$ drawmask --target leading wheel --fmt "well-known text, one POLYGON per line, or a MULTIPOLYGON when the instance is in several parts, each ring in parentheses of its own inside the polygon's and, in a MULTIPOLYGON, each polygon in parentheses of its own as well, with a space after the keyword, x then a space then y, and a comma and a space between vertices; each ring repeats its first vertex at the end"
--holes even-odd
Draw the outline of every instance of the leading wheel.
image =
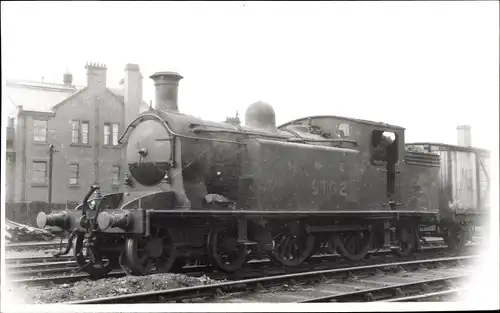
POLYGON ((174 244, 173 237, 168 229, 158 228, 159 229, 154 229, 152 234, 154 238, 158 238, 160 240, 162 248, 161 249, 161 253, 158 257, 158 253, 154 254, 156 257, 153 262, 156 268, 156 272, 162 273, 169 272, 177 268, 179 264, 182 269, 182 260, 177 258, 177 251, 174 244))
POLYGON ((135 237, 133 238, 128 238, 125 243, 125 249, 122 257, 121 264, 127 268, 123 269, 130 274, 139 276, 149 274, 153 267, 153 260, 158 257, 161 252, 161 245, 160 241, 149 238, 141 238, 135 237))
POLYGON ((80 269, 85 272, 89 274, 92 279, 98 279, 102 278, 108 274, 113 268, 116 264, 115 259, 112 255, 106 256, 101 253, 97 248, 91 249, 84 246, 85 239, 83 235, 78 235, 73 247, 73 251, 76 262, 80 269))
POLYGON ((173 243, 172 238, 168 230, 160 228, 156 229, 153 229, 150 236, 146 238, 133 237, 126 240, 124 252, 120 258, 120 264, 126 273, 134 275, 146 275, 152 272, 154 266, 157 272, 168 272, 175 263, 177 257, 175 247, 173 243))

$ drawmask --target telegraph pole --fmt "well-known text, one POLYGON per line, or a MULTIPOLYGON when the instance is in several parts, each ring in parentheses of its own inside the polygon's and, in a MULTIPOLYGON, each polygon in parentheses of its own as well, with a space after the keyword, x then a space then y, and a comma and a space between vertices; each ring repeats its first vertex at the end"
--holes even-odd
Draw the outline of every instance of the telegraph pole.
POLYGON ((56 151, 54 145, 51 144, 49 147, 49 179, 48 198, 48 202, 49 214, 51 213, 52 199, 52 183, 53 163, 53 156, 56 151))

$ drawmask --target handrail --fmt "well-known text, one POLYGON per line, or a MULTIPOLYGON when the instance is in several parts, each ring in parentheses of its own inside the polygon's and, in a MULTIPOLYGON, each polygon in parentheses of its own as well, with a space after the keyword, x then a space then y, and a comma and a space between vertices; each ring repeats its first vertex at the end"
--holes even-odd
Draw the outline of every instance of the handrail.
POLYGON ((148 113, 144 113, 131 122, 122 135, 118 140, 119 143, 122 143, 123 138, 125 137, 129 130, 129 129, 134 128, 137 121, 141 120, 141 121, 148 117, 150 118, 159 120, 163 125, 173 136, 177 136, 183 138, 195 140, 203 140, 217 142, 222 142, 235 144, 244 145, 242 143, 235 141, 219 139, 205 138, 201 137, 197 137, 180 134, 173 131, 168 124, 161 117, 156 114, 151 113, 147 112, 148 113))

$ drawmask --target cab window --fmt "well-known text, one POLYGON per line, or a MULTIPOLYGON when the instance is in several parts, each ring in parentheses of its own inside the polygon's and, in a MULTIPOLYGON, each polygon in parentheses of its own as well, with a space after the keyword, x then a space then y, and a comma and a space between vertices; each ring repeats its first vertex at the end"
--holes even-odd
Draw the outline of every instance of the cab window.
POLYGON ((387 161, 397 162, 398 159, 397 138, 396 134, 392 132, 380 130, 373 130, 371 138, 371 157, 372 161, 389 162, 387 161))

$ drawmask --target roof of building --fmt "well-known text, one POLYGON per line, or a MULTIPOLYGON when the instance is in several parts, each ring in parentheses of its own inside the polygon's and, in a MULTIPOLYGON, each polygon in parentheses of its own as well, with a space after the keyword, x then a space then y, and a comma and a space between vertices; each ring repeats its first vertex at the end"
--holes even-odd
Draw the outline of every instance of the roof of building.
POLYGON ((81 86, 70 86, 62 84, 36 82, 20 80, 7 80, 5 96, 8 113, 13 113, 17 112, 17 107, 22 106, 24 110, 47 112, 51 112, 53 106, 58 103, 64 100, 76 92, 84 88, 81 86))
MULTIPOLYGON (((20 80, 7 80, 5 96, 6 102, 4 108, 8 116, 12 116, 17 115, 18 106, 22 106, 24 110, 42 112, 53 112, 53 108, 70 97, 76 95, 86 87, 84 86, 70 86, 62 84, 39 82, 20 80)), ((123 87, 108 87, 107 89, 117 97, 119 101, 124 102, 124 91, 123 87)), ((143 101, 140 110, 142 112, 149 109, 149 105, 143 101)))

